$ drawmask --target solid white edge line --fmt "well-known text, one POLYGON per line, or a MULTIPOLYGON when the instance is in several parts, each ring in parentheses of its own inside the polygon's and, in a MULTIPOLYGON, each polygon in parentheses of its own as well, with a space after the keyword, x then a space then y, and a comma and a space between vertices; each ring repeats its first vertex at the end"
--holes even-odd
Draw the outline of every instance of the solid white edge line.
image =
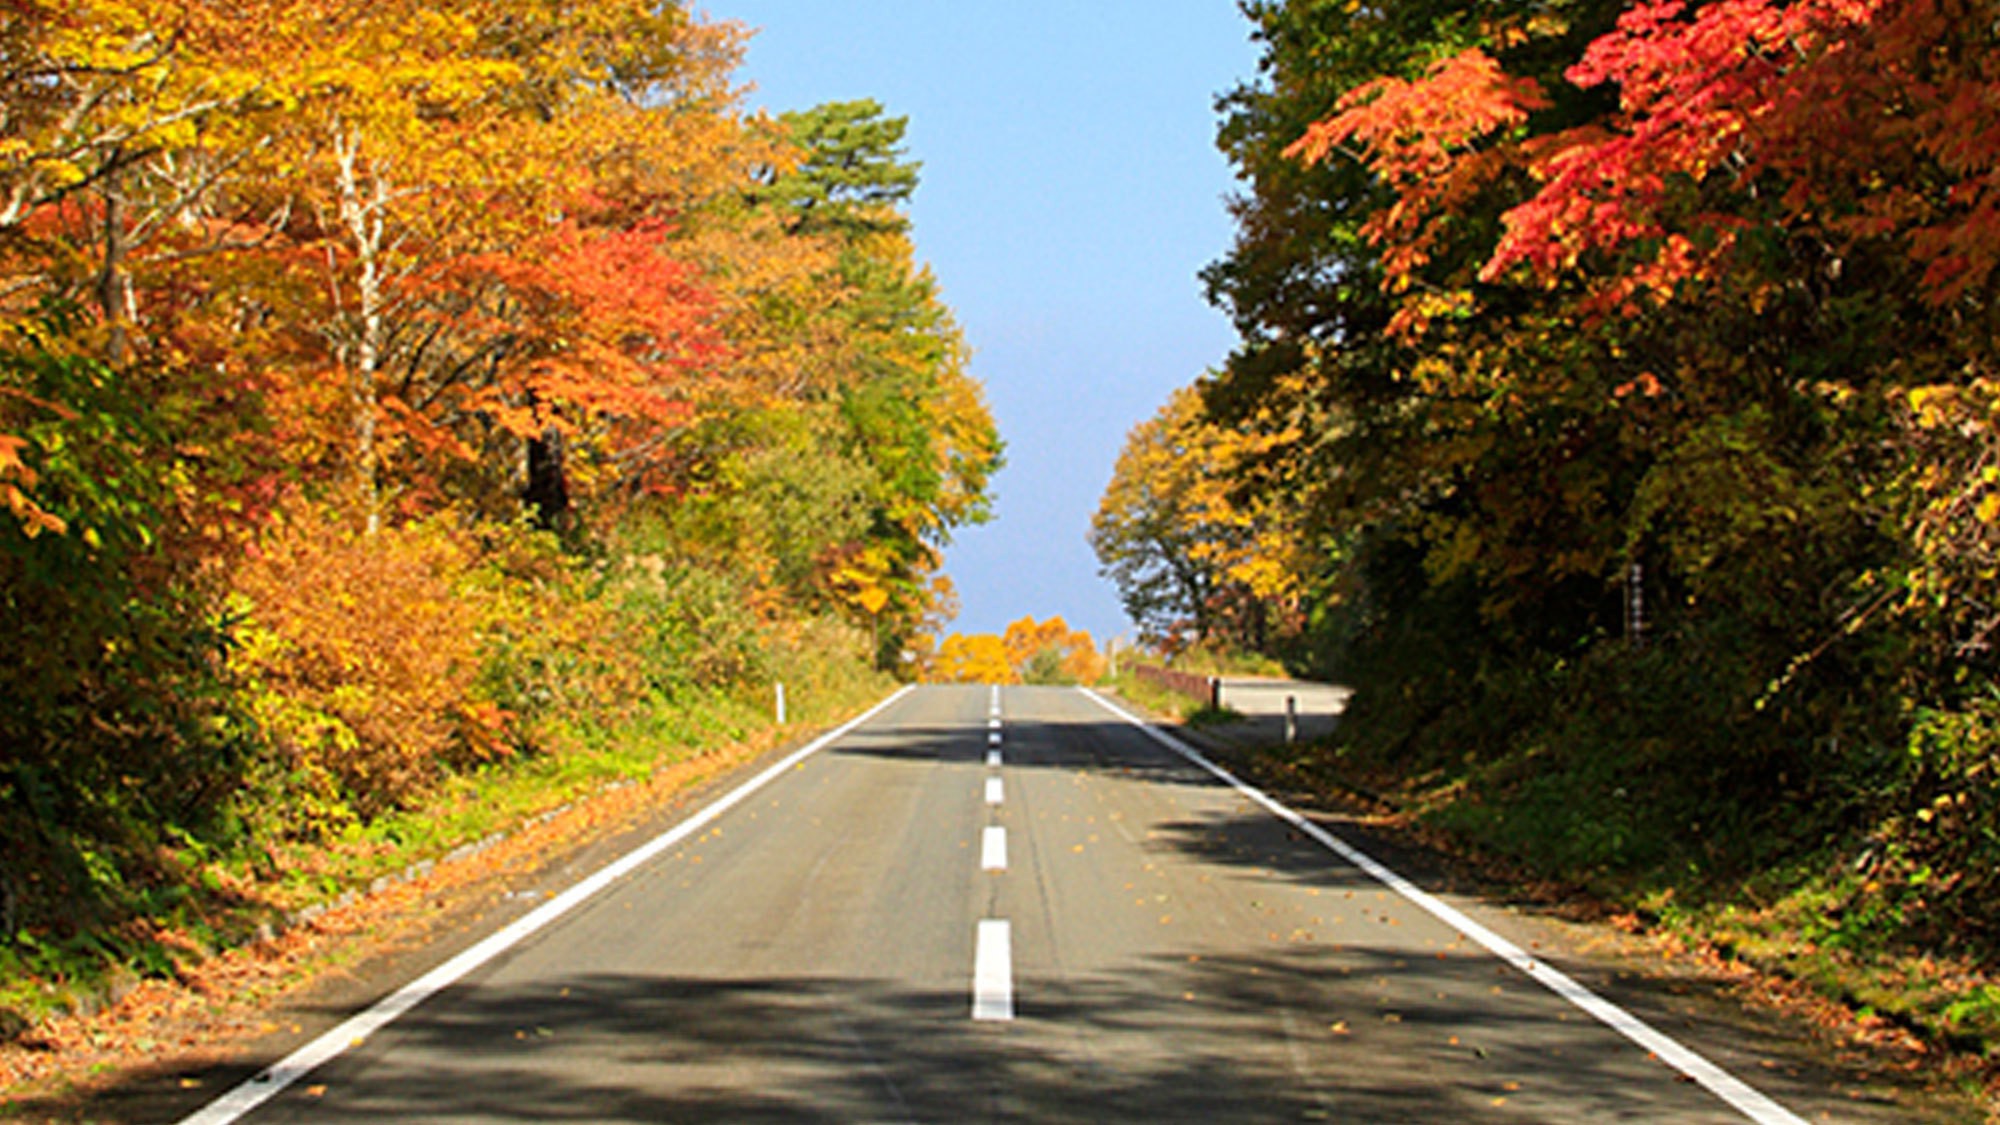
POLYGON ((697 832, 797 764, 868 721, 914 689, 906 685, 864 713, 797 750, 678 825, 617 860, 299 1049, 184 1119, 178 1125, 228 1125, 244 1115, 476 969, 543 928, 626 875, 697 832))
POLYGON ((1004 871, 1007 866, 1007 848, 1005 828, 1000 826, 988 826, 983 830, 981 849, 981 869, 987 871, 1004 871))
POLYGON ((977 922, 971 1018, 977 1021, 1009 1021, 1015 1019, 1011 967, 1011 943, 1010 926, 1007 921, 987 919, 977 922))
POLYGON ((985 800, 987 805, 996 806, 1004 804, 1004 791, 1002 779, 996 776, 986 778, 985 791, 985 800))
POLYGON ((1684 1045, 1651 1027, 1638 1017, 1593 992, 1564 973, 1533 958, 1528 953, 1302 815, 1240 779, 1182 741, 1086 688, 1082 693, 1162 745, 1195 764, 1455 930, 1475 940, 1500 959, 1599 1020, 1761 1125, 1807 1125, 1800 1117, 1684 1045))

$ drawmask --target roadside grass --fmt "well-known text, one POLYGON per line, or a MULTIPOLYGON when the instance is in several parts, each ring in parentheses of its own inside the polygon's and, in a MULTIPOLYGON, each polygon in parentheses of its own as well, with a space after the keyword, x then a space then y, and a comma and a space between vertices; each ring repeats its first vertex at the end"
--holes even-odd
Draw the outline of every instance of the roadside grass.
MULTIPOLYGON (((113 928, 84 928, 62 941, 40 941, 25 931, 0 948, 0 1042, 28 1034, 50 1019, 96 1013, 148 979, 178 979, 215 954, 275 935, 302 912, 365 892, 379 880, 513 830, 608 788, 642 782, 663 770, 747 740, 778 740, 769 684, 758 684, 657 695, 611 723, 571 718, 549 733, 556 752, 506 759, 448 774, 417 801, 316 841, 283 841, 246 833, 226 848, 183 833, 159 848, 148 885, 129 887, 130 918, 113 928)), ((808 644, 776 656, 773 669, 787 677, 789 729, 819 726, 875 701, 891 687, 890 680, 842 654, 822 657, 808 644)))
POLYGON ((1270 657, 1255 653, 1224 650, 1204 647, 1195 647, 1178 654, 1171 664, 1177 670, 1208 676, 1247 676, 1281 678, 1290 674, 1280 662, 1270 657))
POLYGON ((1190 716, 1205 707, 1205 701, 1196 700, 1140 678, 1127 669, 1121 668, 1116 675, 1109 677, 1099 687, 1101 691, 1107 689, 1153 714, 1169 717, 1177 721, 1187 721, 1190 716))
POLYGON ((1242 721, 1245 716, 1240 712, 1226 706, 1217 707, 1199 703, 1193 710, 1184 713, 1182 721, 1196 728, 1212 727, 1227 725, 1242 721))
POLYGON ((1274 747, 1260 756, 1293 783, 1323 794, 1366 794, 1405 814, 1432 840, 1506 882, 1543 896, 1577 900, 1689 948, 1805 989, 1853 1022, 1847 1036, 1939 1058, 1941 1074, 1972 1092, 1992 1089, 2000 1074, 2000 979, 1970 950, 1939 953, 1917 939, 1926 883, 1924 871, 1893 856, 1811 842, 1824 828, 1777 808, 1728 816, 1730 802, 1698 802, 1648 783, 1633 758, 1611 749, 1578 757, 1535 746, 1501 758, 1409 770, 1370 760, 1336 739, 1287 751, 1274 747))
MULTIPOLYGON (((1602 731, 1560 728, 1501 741, 1448 714, 1418 736, 1376 741, 1345 727, 1328 740, 1240 753, 1253 772, 1311 794, 1381 803, 1434 845, 1525 894, 1575 906, 1700 957, 1738 966, 1769 982, 1809 1018, 1837 1026, 1844 1041, 1885 1047, 1904 1060, 1925 1059, 1938 1079, 1986 1102, 2000 1118, 2000 981, 1974 941, 1940 940, 1924 913, 1942 878, 1896 845, 1898 824, 1855 830, 1852 809, 1828 808, 1807 792, 1749 792, 1674 784, 1673 747, 1659 739, 1613 737, 1602 731), (1439 745, 1483 744, 1481 754, 1438 752, 1439 745)), ((1197 727, 1220 719, 1202 704, 1127 674, 1111 685, 1122 697, 1154 714, 1197 727)))

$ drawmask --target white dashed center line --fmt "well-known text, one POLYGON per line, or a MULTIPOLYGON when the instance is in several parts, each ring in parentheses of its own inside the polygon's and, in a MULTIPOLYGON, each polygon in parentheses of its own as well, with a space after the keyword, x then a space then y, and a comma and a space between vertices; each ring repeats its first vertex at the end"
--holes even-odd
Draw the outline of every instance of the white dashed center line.
MULTIPOLYGON (((972 1019, 976 1021, 1012 1021, 1014 1017, 1010 923, 1002 919, 984 919, 977 923, 972 991, 972 1019)), ((991 824, 983 829, 981 844, 981 869, 986 872, 1004 872, 1007 867, 1006 828, 991 824)), ((996 685, 991 689, 985 765, 996 771, 1002 764, 1001 690, 996 685)), ((995 810, 1003 804, 1004 788, 1001 776, 988 775, 984 784, 985 805, 995 810)))
POLYGON ((982 920, 977 923, 972 1005, 972 1019, 980 1021, 1009 1021, 1015 1017, 1011 971, 1011 940, 1009 923, 1004 920, 982 920))

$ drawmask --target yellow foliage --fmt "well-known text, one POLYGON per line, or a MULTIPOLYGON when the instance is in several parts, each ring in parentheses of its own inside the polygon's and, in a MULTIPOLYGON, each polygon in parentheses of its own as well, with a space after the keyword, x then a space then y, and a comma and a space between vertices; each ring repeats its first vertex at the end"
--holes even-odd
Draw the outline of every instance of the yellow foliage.
POLYGON ((944 639, 933 659, 927 678, 933 682, 954 683, 1019 684, 1020 679, 1009 660, 1006 647, 1001 638, 988 634, 965 635, 953 632, 944 639))
POLYGON ((1003 639, 1009 662, 1017 668, 1024 667, 1041 649, 1065 647, 1070 635, 1066 622, 1059 616, 1049 618, 1046 622, 1038 623, 1031 616, 1012 622, 1005 633, 1003 639))
POLYGON ((1061 615, 1039 623, 1029 616, 1011 623, 1001 641, 1016 677, 1023 682, 1038 683, 1063 682, 1091 685, 1101 680, 1107 666, 1087 631, 1071 630, 1061 615))
POLYGON ((1310 543, 1301 511, 1274 498, 1283 493, 1261 489, 1252 500, 1243 498, 1243 483, 1272 452, 1300 440, 1302 431, 1291 421, 1261 415, 1242 429, 1219 426, 1204 411, 1200 384, 1178 389, 1159 412, 1130 433, 1092 523, 1091 542, 1135 621, 1163 641, 1183 631, 1203 637, 1219 626, 1229 607, 1265 606, 1282 617, 1293 612, 1303 594, 1301 576, 1310 573, 1310 543))

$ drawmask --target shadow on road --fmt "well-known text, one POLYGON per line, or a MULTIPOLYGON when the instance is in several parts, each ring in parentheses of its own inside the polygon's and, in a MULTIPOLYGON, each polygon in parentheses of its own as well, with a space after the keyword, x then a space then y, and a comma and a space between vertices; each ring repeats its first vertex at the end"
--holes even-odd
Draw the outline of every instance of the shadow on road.
MULTIPOLYGON (((1660 1064, 1448 929, 1411 936, 1425 922, 1379 884, 1277 819, 1221 792, 1213 776, 1106 717, 1006 720, 1002 745, 1007 770, 1076 770, 1184 795, 1202 812, 1149 825, 1142 847, 1183 856, 1251 883, 1302 889, 1329 904, 1307 933, 1273 933, 1270 953, 1132 957, 1119 972, 1017 980, 1017 1021, 973 1023, 967 981, 927 989, 883 980, 783 974, 750 978, 580 973, 519 987, 460 987, 409 1014, 366 1049, 327 1066, 251 1121, 377 1122, 940 1121, 1368 1121, 1731 1120, 1726 1106, 1668 1074, 1660 1064)), ((1756 1083, 1784 1101, 1843 1083, 1797 1043, 1759 1028, 1733 1003, 1688 994, 1716 989, 1700 982, 1639 976, 1617 981, 1613 999, 1671 1033, 1734 1040, 1756 1083)), ((880 735, 863 730, 824 753, 978 767, 989 749, 985 729, 945 725, 880 735)), ((116 1092, 93 1106, 94 1122, 156 1121, 157 1096, 122 1103, 116 1092)), ((1881 1100, 1838 1102, 1849 1120, 1894 1121, 1895 1108, 1881 1100)), ((237 1077, 202 1075, 211 1096, 237 1077)))
MULTIPOLYGON (((1902 1111, 1886 1090, 1909 1083, 1863 1062, 1852 1070, 1838 1066, 1776 1015, 1747 1008, 1728 982, 1685 971, 1650 971, 1537 947, 1531 952, 1659 1029, 1696 1045, 1728 1044, 1724 1067, 1784 1101, 1833 1104, 1847 1121, 1900 1121, 1902 1111)), ((1239 802, 1236 812, 1215 812, 1151 825, 1146 846, 1237 871, 1248 878, 1359 899, 1351 914, 1368 924, 1407 924, 1420 913, 1381 884, 1277 818, 1239 802)), ((1223 784, 1195 764, 1137 736, 1129 724, 1107 716, 1103 719, 1009 720, 1003 733, 1006 768, 1088 772, 1145 785, 1223 792, 1223 784)), ((1572 1022, 1601 1046, 1607 1033, 1592 1017, 1571 1008, 1467 942, 1450 955, 1472 958, 1469 978, 1483 994, 1470 1004, 1418 997, 1400 1001, 1399 1021, 1412 1027, 1455 1026, 1460 1042, 1492 1041, 1505 1026, 1572 1022), (1533 997, 1529 1009, 1515 1010, 1494 1000, 1498 986, 1533 997)), ((1431 856, 1377 827, 1339 815, 1321 815, 1321 824, 1438 894, 1467 893, 1532 917, 1547 915, 1547 904, 1474 883, 1431 856)), ((1227 995, 1252 1010, 1282 1004, 1283 976, 1259 978, 1260 966, 1214 962, 1188 989, 1210 998, 1227 995)), ((1335 934, 1317 933, 1350 969, 1395 985, 1412 954, 1407 948, 1357 946, 1335 934)), ((1405 1115, 1391 1090, 1369 1088, 1358 1106, 1335 1113, 1338 1120, 1440 1120, 1450 1103, 1425 1099, 1405 1115)), ((917 749, 847 745, 839 753, 913 753, 972 761, 984 752, 962 729, 930 731, 917 749)), ((1600 1107, 1613 1118, 1648 1119, 1642 1087, 1661 1082, 1661 1066, 1650 1062, 1612 1104, 1600 1107)), ((1062 1022, 1110 1031, 1122 1017, 1097 1012, 1101 989, 1045 1012, 1062 1022)), ((1564 1072, 1563 1049, 1537 1030, 1539 1085, 1564 1072)), ((1505 1120, 1500 1106, 1482 1103, 1473 1117, 1505 1120)), ((1416 981, 1435 984, 1440 966, 1426 963, 1416 981)), ((1578 1073, 1562 1085, 1589 1089, 1597 1079, 1578 1073)), ((1531 1104, 1522 1091, 1501 1092, 1509 1104, 1531 1104)), ((1132 1018, 1156 1018, 1153 1010, 1133 1003, 1132 1018)), ((1325 1107, 1302 1105, 1308 1120, 1325 1107)), ((1403 1047, 1423 1058, 1424 1044, 1403 1047)))
POLYGON ((365 1062, 342 1061, 286 1095, 285 1112, 316 1122, 1018 1121, 1503 1121, 1685 1118, 1689 1099, 1639 1051, 1606 1053, 1593 1029, 1538 1019, 1531 1000, 1492 996, 1493 965, 1471 956, 1440 968, 1378 950, 1354 949, 1333 965, 1308 954, 1213 961, 1153 961, 1120 978, 1072 980, 1026 1005, 1013 1025, 976 1024, 967 1019, 965 993, 912 991, 881 982, 794 978, 739 980, 580 975, 524 989, 482 989, 418 1011, 386 1036, 365 1062))

